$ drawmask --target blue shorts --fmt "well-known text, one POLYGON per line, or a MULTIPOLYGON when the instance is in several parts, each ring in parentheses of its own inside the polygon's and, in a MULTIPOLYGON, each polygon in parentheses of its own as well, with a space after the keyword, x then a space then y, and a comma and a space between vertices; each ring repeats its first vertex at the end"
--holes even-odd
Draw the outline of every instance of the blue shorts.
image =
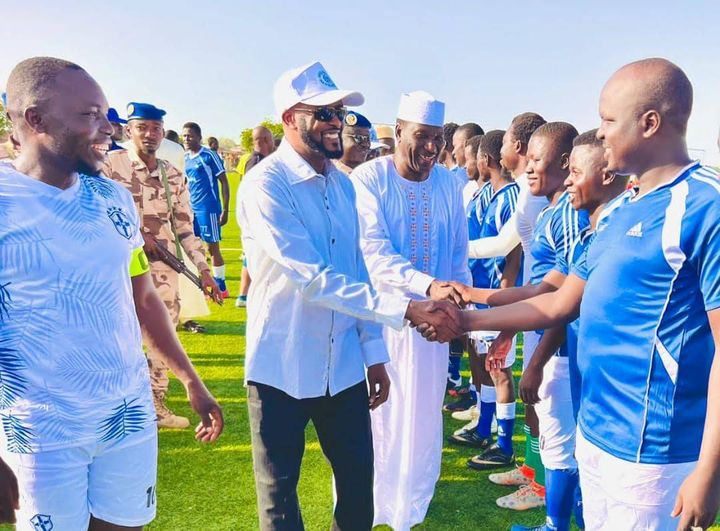
POLYGON ((195 212, 193 223, 194 229, 194 234, 205 242, 208 243, 215 243, 221 241, 221 232, 219 222, 219 214, 210 212, 195 212))

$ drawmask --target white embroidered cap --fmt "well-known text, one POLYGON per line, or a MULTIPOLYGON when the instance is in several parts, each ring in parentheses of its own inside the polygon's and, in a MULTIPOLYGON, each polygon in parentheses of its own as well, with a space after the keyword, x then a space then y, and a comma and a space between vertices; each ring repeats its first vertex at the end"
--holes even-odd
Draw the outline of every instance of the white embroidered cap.
POLYGON ((434 96, 424 91, 416 91, 409 93, 402 93, 397 118, 405 121, 423 124, 438 127, 442 127, 444 123, 445 103, 436 99, 434 96))

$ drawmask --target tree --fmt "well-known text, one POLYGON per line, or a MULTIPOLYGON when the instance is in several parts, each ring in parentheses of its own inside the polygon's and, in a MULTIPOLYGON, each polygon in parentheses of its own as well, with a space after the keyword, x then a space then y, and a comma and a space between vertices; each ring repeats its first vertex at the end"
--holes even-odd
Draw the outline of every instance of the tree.
POLYGON ((9 135, 11 131, 11 125, 6 115, 5 107, 0 102, 0 141, 4 141, 9 135))
MULTIPOLYGON (((275 122, 270 119, 266 119, 259 124, 269 129, 275 139, 282 138, 283 134, 282 124, 275 122)), ((252 130, 255 128, 247 128, 242 131, 240 138, 240 146, 247 152, 252 152, 253 148, 252 143, 252 130)))

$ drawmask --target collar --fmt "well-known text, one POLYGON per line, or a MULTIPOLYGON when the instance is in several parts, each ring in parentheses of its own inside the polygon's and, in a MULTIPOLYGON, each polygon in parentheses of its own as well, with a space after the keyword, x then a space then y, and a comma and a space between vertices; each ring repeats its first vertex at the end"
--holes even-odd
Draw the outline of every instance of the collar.
POLYGON ((287 177, 291 184, 296 184, 317 177, 330 177, 335 172, 340 172, 328 159, 325 163, 324 174, 318 174, 307 161, 301 157, 287 141, 283 140, 275 153, 278 158, 286 165, 289 170, 287 177))
POLYGON ((151 172, 150 171, 145 163, 139 156, 134 146, 130 144, 127 149, 128 157, 131 162, 131 166, 135 169, 139 169, 145 171, 149 176, 157 172, 158 174, 159 164, 155 171, 151 172))

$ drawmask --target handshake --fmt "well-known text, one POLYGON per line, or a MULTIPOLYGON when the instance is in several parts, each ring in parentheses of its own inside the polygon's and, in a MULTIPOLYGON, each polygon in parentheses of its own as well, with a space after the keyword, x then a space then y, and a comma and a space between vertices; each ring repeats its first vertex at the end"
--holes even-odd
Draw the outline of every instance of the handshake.
POLYGON ((468 287, 459 283, 434 280, 428 289, 427 294, 431 300, 421 301, 411 301, 409 305, 405 316, 410 322, 425 338, 431 341, 447 342, 464 334, 467 330, 463 320, 462 310, 469 300, 468 287))

